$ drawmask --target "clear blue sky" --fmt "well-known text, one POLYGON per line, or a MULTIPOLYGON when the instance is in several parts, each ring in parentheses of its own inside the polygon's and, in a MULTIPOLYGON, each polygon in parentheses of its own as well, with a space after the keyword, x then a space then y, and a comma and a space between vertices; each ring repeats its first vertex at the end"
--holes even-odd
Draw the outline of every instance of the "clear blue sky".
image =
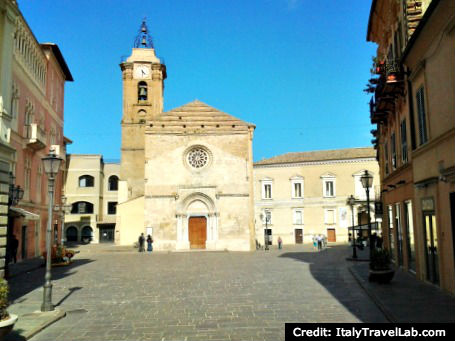
POLYGON ((369 119, 368 96, 362 91, 369 77, 371 58, 375 53, 375 45, 365 41, 370 1, 356 0, 130 0, 19 0, 19 6, 39 42, 54 42, 58 44, 74 77, 74 83, 67 83, 65 93, 65 135, 75 142, 69 147, 69 153, 100 153, 107 159, 120 157, 120 123, 122 112, 122 83, 119 65, 122 56, 129 55, 143 17, 147 17, 147 23, 152 35, 157 54, 166 61, 168 76, 165 85, 165 111, 197 99, 246 121, 256 124, 254 143, 254 159, 258 160, 287 152, 369 146, 371 140, 369 119))

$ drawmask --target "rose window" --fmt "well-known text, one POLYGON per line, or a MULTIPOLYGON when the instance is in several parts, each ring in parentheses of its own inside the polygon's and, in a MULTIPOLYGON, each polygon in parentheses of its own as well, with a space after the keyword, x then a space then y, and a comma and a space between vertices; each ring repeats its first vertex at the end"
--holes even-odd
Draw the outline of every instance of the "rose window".
POLYGON ((201 148, 194 148, 188 153, 187 158, 189 165, 197 169, 203 168, 208 163, 209 157, 208 152, 201 148))

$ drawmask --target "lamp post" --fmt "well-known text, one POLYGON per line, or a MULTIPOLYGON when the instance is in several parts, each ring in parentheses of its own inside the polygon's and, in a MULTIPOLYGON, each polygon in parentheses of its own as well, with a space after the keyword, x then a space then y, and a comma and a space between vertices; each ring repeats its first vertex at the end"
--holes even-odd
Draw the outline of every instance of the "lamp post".
POLYGON ((356 201, 353 195, 351 195, 351 196, 347 198, 347 206, 348 204, 351 208, 352 223, 352 227, 353 249, 353 254, 352 259, 357 259, 356 244, 356 239, 354 227, 354 210, 353 210, 355 202, 356 201))
POLYGON ((263 222, 265 217, 265 224, 264 241, 264 250, 269 250, 268 239, 268 224, 270 220, 270 214, 267 212, 266 211, 264 216, 264 214, 260 214, 260 218, 263 222))
POLYGON ((51 149, 48 155, 42 158, 42 161, 44 166, 44 170, 48 178, 48 191, 49 195, 48 214, 46 241, 46 267, 44 288, 43 297, 43 302, 41 308, 42 312, 55 310, 52 302, 52 294, 51 271, 51 242, 52 238, 51 234, 52 230, 52 219, 54 188, 55 179, 58 173, 62 159, 55 155, 55 151, 51 149))
POLYGON ((69 214, 71 209, 71 205, 67 205, 66 203, 67 201, 67 197, 63 195, 61 198, 61 205, 55 205, 55 210, 60 211, 61 223, 61 245, 63 246, 65 241, 64 234, 65 215, 69 214))
MULTIPOLYGON (((18 185, 17 187, 15 184, 15 177, 11 171, 10 174, 8 200, 8 212, 10 207, 15 206, 22 200, 24 194, 24 190, 18 185)), ((9 277, 9 264, 12 258, 11 246, 13 233, 14 223, 14 218, 8 216, 7 233, 6 243, 7 243, 6 247, 5 272, 5 277, 9 277)))
POLYGON ((372 235, 371 227, 370 206, 369 194, 369 190, 372 186, 373 181, 373 177, 366 169, 364 173, 361 177, 361 181, 363 188, 366 190, 367 202, 368 226, 368 231, 370 254, 370 259, 373 250, 372 235))

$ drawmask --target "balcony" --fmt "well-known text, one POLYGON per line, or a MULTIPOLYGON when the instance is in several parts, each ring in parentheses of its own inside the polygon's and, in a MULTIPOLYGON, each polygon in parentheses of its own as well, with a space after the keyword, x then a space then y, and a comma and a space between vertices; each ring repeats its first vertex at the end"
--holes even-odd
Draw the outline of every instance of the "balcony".
POLYGON ((403 95, 404 81, 404 74, 401 63, 397 60, 389 60, 391 61, 380 62, 376 67, 376 73, 380 75, 376 89, 375 93, 376 97, 391 97, 395 98, 399 95, 403 95))
POLYGON ((379 76, 379 78, 374 78, 370 80, 370 88, 375 89, 371 92, 375 91, 370 103, 370 114, 371 122, 375 124, 387 121, 387 117, 389 113, 393 113, 395 110, 395 101, 398 97, 403 96, 404 84, 404 75, 402 67, 398 60, 390 60, 392 61, 381 62, 375 65, 375 71, 379 76))
POLYGON ((34 123, 32 124, 24 126, 26 127, 26 132, 27 146, 32 149, 37 150, 39 150, 45 148, 46 144, 46 136, 45 131, 38 126, 38 124, 34 123))

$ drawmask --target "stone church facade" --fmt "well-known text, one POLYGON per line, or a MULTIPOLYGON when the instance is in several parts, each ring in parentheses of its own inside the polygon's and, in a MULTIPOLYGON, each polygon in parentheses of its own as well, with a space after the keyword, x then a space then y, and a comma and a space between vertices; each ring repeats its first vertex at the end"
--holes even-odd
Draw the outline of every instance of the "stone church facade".
POLYGON ((255 126, 234 117, 197 100, 167 112, 163 112, 163 95, 166 67, 156 55, 144 22, 139 39, 129 58, 120 65, 123 78, 123 105, 121 157, 119 191, 115 237, 116 243, 122 245, 132 245, 141 233, 153 235, 155 250, 183 250, 197 249, 246 251, 254 249, 254 214, 252 141, 255 126))

